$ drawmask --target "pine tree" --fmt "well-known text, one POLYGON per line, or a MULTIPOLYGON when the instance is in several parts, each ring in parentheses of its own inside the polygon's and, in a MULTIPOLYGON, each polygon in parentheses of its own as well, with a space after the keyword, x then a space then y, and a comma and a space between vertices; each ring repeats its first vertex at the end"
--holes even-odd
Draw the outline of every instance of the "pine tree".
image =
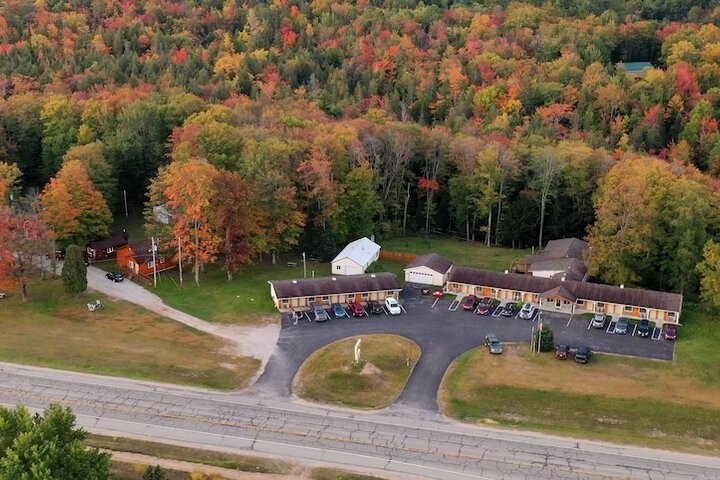
POLYGON ((77 294, 84 292, 87 288, 87 268, 84 261, 82 251, 77 245, 69 245, 66 250, 65 259, 61 275, 64 289, 66 293, 77 294))

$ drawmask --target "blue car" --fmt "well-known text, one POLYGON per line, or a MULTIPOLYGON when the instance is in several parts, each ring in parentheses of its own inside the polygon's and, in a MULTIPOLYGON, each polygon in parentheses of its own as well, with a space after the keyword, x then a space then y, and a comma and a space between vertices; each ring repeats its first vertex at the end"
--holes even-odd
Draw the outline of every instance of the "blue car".
POLYGON ((615 327, 614 333, 623 334, 627 334, 628 329, 628 325, 629 323, 627 318, 621 317, 618 321, 615 327))
POLYGON ((347 313, 343 307, 339 304, 333 304, 332 308, 333 314, 336 318, 340 318, 347 317, 347 313))

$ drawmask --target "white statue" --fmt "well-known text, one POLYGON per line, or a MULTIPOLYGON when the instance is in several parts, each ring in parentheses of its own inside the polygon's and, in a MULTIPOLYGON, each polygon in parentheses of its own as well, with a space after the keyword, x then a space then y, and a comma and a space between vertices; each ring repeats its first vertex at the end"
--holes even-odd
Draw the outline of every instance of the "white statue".
POLYGON ((361 348, 361 338, 358 338, 357 342, 355 343, 354 350, 354 359, 356 365, 360 362, 361 348))

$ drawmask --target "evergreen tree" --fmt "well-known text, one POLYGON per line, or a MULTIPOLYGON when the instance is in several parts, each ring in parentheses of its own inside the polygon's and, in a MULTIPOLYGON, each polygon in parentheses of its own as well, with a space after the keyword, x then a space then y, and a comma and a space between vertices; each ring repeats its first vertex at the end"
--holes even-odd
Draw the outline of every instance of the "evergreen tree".
POLYGON ((158 465, 154 466, 149 466, 143 474, 143 480, 166 480, 168 477, 166 472, 161 466, 158 465))
POLYGON ((78 294, 84 292, 87 288, 87 268, 84 261, 82 251, 77 245, 69 245, 66 250, 65 261, 62 270, 62 275, 63 286, 66 293, 78 294))

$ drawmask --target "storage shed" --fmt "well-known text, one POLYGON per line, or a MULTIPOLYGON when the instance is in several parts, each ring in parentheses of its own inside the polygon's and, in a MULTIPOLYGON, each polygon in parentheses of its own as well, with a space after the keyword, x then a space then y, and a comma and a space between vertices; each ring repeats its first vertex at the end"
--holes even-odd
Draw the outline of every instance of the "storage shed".
POLYGON ((365 273, 366 269, 374 262, 378 260, 381 246, 366 237, 363 237, 348 244, 332 261, 332 275, 357 275, 365 273))

